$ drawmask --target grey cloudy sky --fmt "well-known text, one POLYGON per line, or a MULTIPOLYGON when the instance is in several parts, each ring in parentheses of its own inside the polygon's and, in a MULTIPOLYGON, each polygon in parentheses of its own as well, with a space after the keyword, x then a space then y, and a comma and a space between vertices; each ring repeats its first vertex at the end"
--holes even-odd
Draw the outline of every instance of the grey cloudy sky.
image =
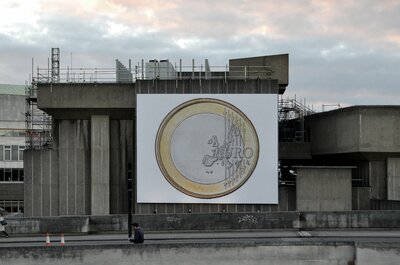
POLYGON ((74 67, 113 67, 117 58, 126 63, 131 58, 134 64, 142 59, 169 59, 173 62, 182 59, 184 64, 190 65, 192 57, 200 64, 207 57, 212 65, 225 65, 230 58, 289 53, 290 71, 287 95, 305 99, 317 109, 323 104, 334 104, 339 103, 343 106, 366 104, 387 104, 398 105, 400 101, 400 87, 397 81, 400 71, 400 1, 383 0, 379 1, 360 0, 356 1, 340 0, 334 1, 312 0, 308 1, 236 0, 168 0, 68 0, 0 0, 0 83, 24 84, 31 72, 31 61, 33 56, 36 66, 46 67, 51 47, 59 47, 61 51, 61 68, 70 64, 70 54, 72 53, 74 67))

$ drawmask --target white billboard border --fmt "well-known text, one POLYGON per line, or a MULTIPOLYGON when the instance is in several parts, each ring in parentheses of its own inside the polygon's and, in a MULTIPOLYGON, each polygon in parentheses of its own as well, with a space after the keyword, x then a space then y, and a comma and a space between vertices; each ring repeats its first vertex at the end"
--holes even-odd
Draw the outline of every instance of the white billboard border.
MULTIPOLYGON (((136 124, 136 203, 179 203, 202 204, 278 204, 278 95, 274 94, 137 94, 136 124), (252 101, 256 101, 262 106, 268 106, 264 103, 272 103, 270 107, 266 112, 271 111, 272 119, 271 123, 274 130, 268 130, 274 133, 275 138, 270 141, 275 142, 275 152, 272 156, 269 161, 273 163, 273 167, 268 174, 274 174, 268 176, 269 184, 260 180, 263 174, 258 172, 265 167, 261 166, 257 171, 258 166, 266 159, 259 160, 256 168, 249 180, 251 185, 244 185, 232 193, 222 197, 213 199, 201 199, 192 197, 183 193, 175 188, 165 179, 160 170, 157 163, 154 150, 155 138, 158 129, 158 125, 171 110, 182 103, 197 98, 213 98, 225 101, 230 103, 242 110, 249 118, 256 128, 260 141, 260 152, 264 154, 261 142, 264 142, 266 136, 261 134, 259 128, 265 128, 265 126, 259 125, 258 116, 266 117, 263 113, 254 114, 254 108, 250 115, 245 106, 250 106, 250 109, 257 105, 252 101), (157 108, 155 110, 153 106, 148 105, 145 110, 155 115, 166 101, 168 107, 158 114, 158 120, 153 121, 151 116, 149 119, 157 130, 153 129, 153 140, 147 139, 146 143, 150 141, 153 147, 147 149, 144 157, 142 147, 143 141, 139 141, 141 134, 140 130, 142 125, 142 104, 145 98, 158 98, 162 100, 156 104, 157 108), (150 178, 150 183, 144 183, 142 162, 145 157, 153 161, 149 163, 153 165, 153 171, 147 174, 150 178), (251 99, 251 103, 244 103, 243 100, 248 100, 251 99), (266 185, 266 189, 260 188, 263 187, 262 183, 266 185), (246 191, 250 195, 250 199, 246 195, 246 191), (260 102, 264 98, 267 102, 260 102), (162 189, 155 188, 160 185, 162 189), (256 185, 253 181, 260 182, 256 185), (258 122, 253 122, 255 118, 258 122), (257 194, 256 198, 253 194, 257 194)), ((147 136, 152 134, 145 133, 147 136)), ((258 106, 256 110, 260 110, 258 106)))

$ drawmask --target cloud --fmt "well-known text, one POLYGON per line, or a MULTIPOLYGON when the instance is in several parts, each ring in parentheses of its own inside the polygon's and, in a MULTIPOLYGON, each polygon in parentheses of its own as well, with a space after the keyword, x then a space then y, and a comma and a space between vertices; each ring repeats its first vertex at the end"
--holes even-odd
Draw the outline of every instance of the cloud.
POLYGON ((400 99, 397 82, 400 58, 400 1, 344 1, 315 0, 303 1, 290 0, 284 1, 250 0, 193 1, 185 0, 166 1, 156 0, 143 1, 139 0, 95 0, 85 1, 41 0, 21 1, 3 0, 0 5, 0 83, 23 83, 31 71, 31 58, 35 56, 35 65, 46 67, 51 47, 61 47, 61 67, 71 65, 71 52, 74 67, 114 67, 115 59, 119 58, 126 62, 130 58, 135 65, 142 59, 170 59, 173 63, 183 59, 184 64, 190 65, 193 57, 199 65, 208 57, 210 64, 224 66, 232 58, 288 53, 290 57, 290 76, 287 94, 309 98, 308 103, 333 102, 342 102, 347 105, 358 104, 397 104, 400 99))

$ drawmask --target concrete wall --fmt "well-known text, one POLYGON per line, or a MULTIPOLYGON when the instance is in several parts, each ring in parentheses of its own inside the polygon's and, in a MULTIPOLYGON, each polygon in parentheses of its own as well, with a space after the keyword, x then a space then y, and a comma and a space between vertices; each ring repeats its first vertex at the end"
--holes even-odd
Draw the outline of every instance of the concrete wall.
POLYGON ((397 106, 355 106, 317 114, 306 117, 306 126, 309 130, 311 139, 311 149, 313 155, 332 154, 366 152, 389 153, 400 153, 400 137, 397 136, 400 134, 400 108, 397 106))
POLYGON ((353 264, 372 265, 380 264, 391 265, 399 265, 400 255, 400 245, 396 243, 355 243, 304 242, 260 243, 233 242, 227 243, 152 244, 135 245, 131 244, 98 245, 88 246, 38 247, 2 247, 0 254, 0 265, 38 264, 43 265, 83 264, 87 265, 118 264, 149 264, 153 265, 162 264, 166 265, 185 264, 253 264, 274 265, 278 264, 293 265, 319 264, 330 265, 349 265, 353 264))
MULTIPOLYGON (((0 104, 1 108, 0 115, 0 121, 2 122, 6 121, 11 122, 24 122, 25 120, 25 96, 17 95, 5 95, 1 94, 0 97, 0 104)), ((19 127, 15 127, 11 126, 3 127, 2 125, 2 128, 21 128, 19 127)))
POLYGON ((55 122, 54 141, 54 145, 52 149, 42 150, 29 150, 25 151, 25 163, 24 167, 25 171, 25 216, 43 216, 76 215, 89 214, 90 210, 90 155, 88 131, 88 121, 63 120, 55 122))
POLYGON ((359 152, 359 111, 355 108, 350 108, 345 111, 336 111, 326 112, 306 117, 305 123, 305 127, 308 128, 310 138, 312 155, 318 155, 359 152))
POLYGON ((6 183, 0 183, 0 200, 24 200, 24 184, 22 183, 10 183, 4 182, 6 183))
POLYGON ((400 258, 400 245, 395 243, 394 244, 372 243, 358 243, 356 246, 356 251, 355 255, 357 258, 357 263, 355 264, 370 265, 382 264, 389 265, 395 265, 399 264, 400 258))
MULTIPOLYGON (((54 140, 53 149, 37 151, 25 151, 25 198, 25 216, 85 215, 90 214, 91 206, 91 127, 91 122, 87 120, 55 120, 54 125, 54 140)), ((110 130, 109 162, 111 166, 107 171, 111 177, 109 185, 109 194, 110 214, 127 213, 126 174, 128 160, 133 164, 134 121, 110 120, 110 130)), ((24 188, 22 184, 22 194, 24 188)), ((97 171, 101 169, 96 167, 97 171)))
POLYGON ((300 167, 297 172, 296 183, 297 211, 344 211, 351 210, 352 203, 351 188, 351 168, 305 167, 300 167))
MULTIPOLYGON (((244 58, 234 59, 229 59, 229 75, 233 78, 244 78, 245 76, 244 72, 245 72, 244 66, 247 66, 247 77, 253 78, 255 77, 277 79, 280 87, 285 88, 289 83, 289 54, 280 54, 278 55, 264 56, 244 58), (261 66, 271 67, 273 71, 270 75, 265 76, 265 69, 261 66)), ((282 92, 284 92, 284 88, 282 92)))
POLYGON ((400 106, 373 106, 371 107, 359 107, 360 131, 360 146, 359 148, 361 152, 400 152, 400 106))
MULTIPOLYGON (((25 175, 24 186, 24 216, 50 216, 59 215, 60 202, 59 195, 60 186, 59 185, 58 162, 58 152, 54 150, 51 149, 47 150, 36 151, 36 150, 24 151, 24 171, 25 175)), ((61 187, 62 190, 65 187, 61 187)))
POLYGON ((388 200, 400 200, 400 158, 388 158, 387 161, 387 172, 388 200))
MULTIPOLYGON (((334 212, 279 212, 257 213, 221 213, 193 214, 163 214, 133 215, 133 221, 139 223, 147 232, 154 231, 212 231, 235 230, 282 229, 303 229, 307 230, 318 229, 363 229, 367 228, 372 229, 400 229, 400 211, 387 211, 356 211, 334 212)), ((14 218, 6 217, 8 223, 7 229, 10 233, 19 235, 28 234, 59 233, 83 233, 126 232, 128 227, 128 220, 127 215, 110 215, 106 216, 85 216, 29 218, 14 218)))
POLYGON ((301 244, 286 243, 276 244, 259 244, 238 242, 219 244, 215 243, 189 244, 166 244, 138 245, 128 244, 97 246, 34 247, 14 248, 3 248, 0 254, 0 265, 28 264, 53 265, 74 264, 97 265, 119 264, 124 265, 131 264, 154 265, 161 264, 165 265, 188 264, 196 265, 201 264, 253 264, 274 265, 279 264, 292 265, 309 264, 342 265, 354 264, 355 254, 354 246, 348 243, 338 244, 321 243, 301 244))

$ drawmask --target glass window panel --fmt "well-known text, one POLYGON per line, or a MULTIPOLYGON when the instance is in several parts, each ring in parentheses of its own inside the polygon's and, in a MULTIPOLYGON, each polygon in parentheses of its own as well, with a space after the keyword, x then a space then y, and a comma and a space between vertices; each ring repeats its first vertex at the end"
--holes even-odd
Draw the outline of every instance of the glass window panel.
POLYGON ((24 170, 23 169, 19 169, 19 177, 20 181, 22 181, 23 183, 24 179, 24 170))
POLYGON ((11 181, 12 177, 11 169, 7 169, 6 167, 5 172, 5 181, 11 181))
POLYGON ((19 181, 19 177, 18 175, 19 173, 19 169, 12 169, 12 181, 19 181))
POLYGON ((19 146, 19 160, 23 160, 24 146, 19 146))
POLYGON ((0 181, 5 181, 5 175, 4 177, 5 171, 4 173, 4 168, 0 168, 0 181))
POLYGON ((11 160, 11 146, 4 146, 4 160, 11 160))
POLYGON ((0 161, 4 160, 4 149, 3 145, 0 145, 0 161))
POLYGON ((18 146, 14 145, 12 147, 12 160, 14 161, 18 160, 18 146))

